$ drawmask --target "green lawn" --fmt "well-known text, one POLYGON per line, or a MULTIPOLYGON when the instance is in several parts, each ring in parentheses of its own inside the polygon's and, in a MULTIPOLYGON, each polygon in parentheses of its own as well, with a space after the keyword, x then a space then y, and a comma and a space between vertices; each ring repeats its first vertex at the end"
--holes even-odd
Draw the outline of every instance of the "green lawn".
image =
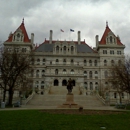
POLYGON ((130 128, 130 112, 127 112, 119 114, 100 115, 100 114, 87 115, 61 114, 51 114, 44 112, 39 111, 41 110, 24 110, 8 111, 4 110, 6 111, 0 111, 0 130, 101 130, 100 126, 101 127, 106 127, 107 130, 129 130, 130 128))

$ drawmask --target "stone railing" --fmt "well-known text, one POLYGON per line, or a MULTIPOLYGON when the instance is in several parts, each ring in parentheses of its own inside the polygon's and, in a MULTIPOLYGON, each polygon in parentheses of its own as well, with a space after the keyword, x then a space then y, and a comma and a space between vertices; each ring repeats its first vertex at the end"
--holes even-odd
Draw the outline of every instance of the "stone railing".
POLYGON ((105 106, 106 104, 105 99, 97 93, 96 96, 105 106))
POLYGON ((35 94, 35 92, 32 92, 31 96, 30 94, 28 98, 22 100, 22 105, 26 105, 33 97, 35 94))

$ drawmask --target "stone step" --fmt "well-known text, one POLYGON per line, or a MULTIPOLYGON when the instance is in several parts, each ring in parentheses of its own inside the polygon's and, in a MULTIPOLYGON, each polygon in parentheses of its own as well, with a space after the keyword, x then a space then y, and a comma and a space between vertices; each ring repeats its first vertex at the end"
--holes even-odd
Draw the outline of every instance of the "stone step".
MULTIPOLYGON (((68 93, 68 91, 66 87, 67 86, 52 86, 50 89, 48 94, 60 95, 64 95, 68 93)), ((75 95, 79 95, 80 93, 79 87, 75 86, 74 86, 72 90, 73 94, 75 95)))
MULTIPOLYGON (((39 106, 57 106, 63 104, 66 100, 66 95, 38 95, 36 94, 31 101, 29 101, 28 105, 39 106)), ((82 106, 89 106, 93 107, 102 106, 103 104, 97 99, 95 95, 74 95, 74 102, 82 106)))

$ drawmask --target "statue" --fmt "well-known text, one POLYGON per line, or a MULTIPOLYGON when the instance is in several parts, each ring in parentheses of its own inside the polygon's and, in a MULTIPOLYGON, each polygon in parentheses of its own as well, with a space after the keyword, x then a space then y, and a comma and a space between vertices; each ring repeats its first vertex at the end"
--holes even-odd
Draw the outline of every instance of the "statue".
POLYGON ((72 82, 71 77, 68 81, 67 85, 68 93, 71 93, 73 88, 73 80, 72 82))

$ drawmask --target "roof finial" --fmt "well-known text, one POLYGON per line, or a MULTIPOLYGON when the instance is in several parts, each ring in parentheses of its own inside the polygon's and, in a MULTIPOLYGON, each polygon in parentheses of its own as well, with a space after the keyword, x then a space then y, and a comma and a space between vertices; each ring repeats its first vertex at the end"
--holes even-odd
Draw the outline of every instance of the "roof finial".
POLYGON ((24 19, 23 17, 22 23, 24 24, 24 19))
POLYGON ((106 27, 108 27, 108 21, 106 21, 106 27))

